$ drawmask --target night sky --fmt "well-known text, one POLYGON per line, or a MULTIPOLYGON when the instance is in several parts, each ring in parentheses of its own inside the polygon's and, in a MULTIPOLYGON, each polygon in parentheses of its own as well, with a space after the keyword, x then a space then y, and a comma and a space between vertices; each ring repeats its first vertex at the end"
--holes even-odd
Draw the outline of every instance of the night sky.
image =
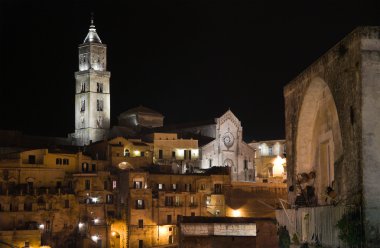
POLYGON ((185 0, 169 1, 160 0, 150 1, 60 1, 16 1, 0 1, 0 129, 19 130, 27 134, 54 136, 65 136, 74 130, 74 72, 78 70, 78 44, 82 43, 88 31, 91 13, 94 12, 96 29, 101 39, 108 47, 108 69, 111 73, 111 124, 116 124, 118 114, 140 104, 154 109, 162 113, 167 124, 205 120, 218 117, 230 108, 242 122, 245 141, 284 138, 284 116, 283 87, 315 60, 356 27, 362 25, 380 25, 380 1, 358 1, 350 4, 346 1, 286 1, 258 3, 254 1, 205 1, 185 0))

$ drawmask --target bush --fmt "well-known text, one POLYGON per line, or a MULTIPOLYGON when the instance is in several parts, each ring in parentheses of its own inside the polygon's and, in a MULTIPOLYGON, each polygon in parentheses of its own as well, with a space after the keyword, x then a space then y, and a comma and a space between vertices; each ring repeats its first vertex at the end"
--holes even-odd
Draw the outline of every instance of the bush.
POLYGON ((352 247, 356 247, 360 245, 363 239, 362 222, 361 218, 361 214, 359 210, 355 210, 347 213, 343 215, 341 219, 337 222, 337 225, 336 225, 339 230, 339 239, 341 240, 349 246, 352 247))

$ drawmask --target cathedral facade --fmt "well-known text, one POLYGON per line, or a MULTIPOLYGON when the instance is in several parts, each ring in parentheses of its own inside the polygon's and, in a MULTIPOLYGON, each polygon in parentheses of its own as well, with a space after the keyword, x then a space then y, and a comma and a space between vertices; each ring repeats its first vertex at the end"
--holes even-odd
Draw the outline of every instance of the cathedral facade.
POLYGON ((202 154, 201 168, 204 169, 210 168, 214 166, 222 166, 230 168, 231 176, 232 181, 255 181, 254 156, 254 149, 247 144, 242 139, 242 135, 243 129, 240 122, 230 109, 219 118, 216 119, 215 130, 215 140, 202 147, 201 155, 202 154))

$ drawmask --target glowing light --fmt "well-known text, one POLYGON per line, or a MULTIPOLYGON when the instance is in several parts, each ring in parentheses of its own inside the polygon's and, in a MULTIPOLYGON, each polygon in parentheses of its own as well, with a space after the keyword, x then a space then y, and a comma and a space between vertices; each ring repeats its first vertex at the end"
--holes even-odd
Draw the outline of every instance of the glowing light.
POLYGON ((83 228, 84 224, 85 223, 79 222, 78 225, 79 228, 83 228))
POLYGON ((98 235, 94 235, 90 237, 92 238, 91 239, 95 242, 97 242, 99 238, 98 235))
POLYGON ((184 149, 177 149, 177 150, 176 154, 180 157, 184 157, 184 149))
POLYGON ((39 227, 39 229, 44 229, 44 224, 40 224, 39 227))
POLYGON ((114 231, 112 231, 111 234, 112 236, 116 236, 116 232, 114 231))
POLYGON ((194 157, 198 157, 199 155, 199 150, 197 149, 192 149, 191 152, 192 152, 194 157))
POLYGON ((279 156, 278 156, 274 159, 273 164, 274 164, 273 169, 273 176, 276 177, 282 177, 284 174, 284 166, 282 165, 286 164, 286 160, 285 158, 283 159, 279 156))
POLYGON ((233 210, 232 212, 232 216, 235 217, 240 217, 241 215, 241 214, 240 210, 233 210))
POLYGON ((161 235, 164 236, 168 234, 168 227, 166 226, 159 226, 159 231, 160 237, 161 235))
POLYGON ((98 203, 99 201, 100 200, 96 197, 91 197, 91 199, 94 203, 98 203))
POLYGON ((139 156, 140 155, 140 151, 136 150, 134 152, 133 150, 134 156, 139 156))
POLYGON ((99 218, 96 218, 93 220, 95 224, 98 224, 100 222, 99 218))

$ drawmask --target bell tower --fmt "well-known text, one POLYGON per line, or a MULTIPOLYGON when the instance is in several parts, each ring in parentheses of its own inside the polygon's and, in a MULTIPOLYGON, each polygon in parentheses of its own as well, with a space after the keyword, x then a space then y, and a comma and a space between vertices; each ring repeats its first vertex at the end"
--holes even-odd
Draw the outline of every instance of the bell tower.
POLYGON ((96 31, 93 19, 92 17, 89 31, 83 43, 79 45, 79 71, 75 72, 76 85, 75 90, 75 130, 74 137, 76 145, 86 145, 90 143, 105 139, 107 137, 110 126, 110 72, 106 70, 106 45, 102 43, 96 31))

